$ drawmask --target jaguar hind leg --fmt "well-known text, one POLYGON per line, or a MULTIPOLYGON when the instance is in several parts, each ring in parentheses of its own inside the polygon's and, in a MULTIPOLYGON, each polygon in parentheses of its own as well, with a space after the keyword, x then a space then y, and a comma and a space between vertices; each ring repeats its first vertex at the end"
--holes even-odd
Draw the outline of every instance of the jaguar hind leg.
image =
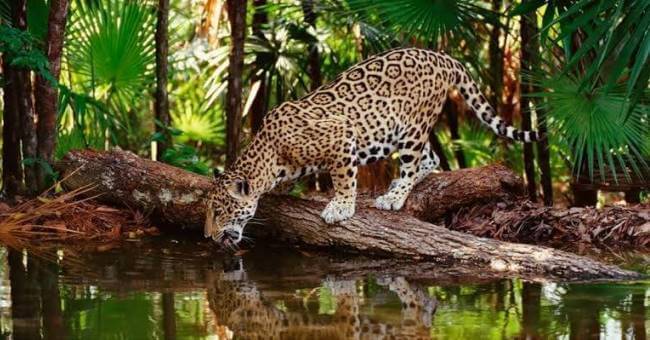
POLYGON ((422 158, 415 180, 416 185, 419 183, 436 169, 437 169, 440 163, 440 160, 436 153, 432 150, 429 143, 426 144, 422 153, 422 158))
POLYGON ((387 193, 376 198, 375 203, 376 208, 384 210, 398 210, 402 208, 409 194, 419 178, 420 167, 423 159, 423 151, 426 141, 412 140, 408 140, 399 144, 398 151, 400 154, 400 178, 393 180, 387 193))

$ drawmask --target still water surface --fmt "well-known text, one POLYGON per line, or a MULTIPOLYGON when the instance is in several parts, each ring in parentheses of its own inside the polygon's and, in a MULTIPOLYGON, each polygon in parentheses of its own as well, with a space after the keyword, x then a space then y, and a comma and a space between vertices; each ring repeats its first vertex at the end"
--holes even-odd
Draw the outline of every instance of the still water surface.
MULTIPOLYGON (((409 280, 402 276, 391 276, 364 268, 367 263, 353 257, 329 257, 323 254, 259 246, 239 257, 217 254, 209 244, 162 238, 152 241, 127 243, 121 248, 93 255, 59 251, 59 264, 5 248, 0 251, 0 329, 4 337, 17 339, 265 339, 274 337, 290 339, 375 339, 384 336, 401 339, 427 338, 456 339, 571 338, 646 339, 650 329, 650 283, 588 284, 529 283, 511 279, 476 282, 470 278, 452 278, 442 275, 440 280, 409 280)), ((647 272, 647 262, 639 264, 628 260, 618 260, 630 267, 647 272)))

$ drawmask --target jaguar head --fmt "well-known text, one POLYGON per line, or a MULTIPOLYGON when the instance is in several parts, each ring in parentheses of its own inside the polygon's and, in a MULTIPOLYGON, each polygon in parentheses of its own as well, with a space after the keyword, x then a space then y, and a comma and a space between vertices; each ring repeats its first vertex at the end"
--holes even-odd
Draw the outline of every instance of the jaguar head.
POLYGON ((224 246, 229 248, 233 248, 242 240, 244 227, 250 219, 254 216, 257 206, 257 199, 252 195, 250 185, 247 179, 240 175, 226 173, 221 175, 215 176, 215 181, 208 204, 204 230, 204 236, 209 237, 224 246))

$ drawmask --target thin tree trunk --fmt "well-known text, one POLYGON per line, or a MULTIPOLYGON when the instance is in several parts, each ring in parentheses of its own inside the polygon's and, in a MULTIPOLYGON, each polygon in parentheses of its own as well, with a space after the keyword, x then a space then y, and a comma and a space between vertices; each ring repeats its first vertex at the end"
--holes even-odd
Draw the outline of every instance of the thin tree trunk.
MULTIPOLYGON (((259 82, 259 86, 251 107, 250 120, 251 129, 253 133, 257 133, 261 127, 265 115, 268 108, 267 79, 266 72, 264 72, 263 67, 264 63, 260 54, 258 54, 255 61, 256 67, 255 66, 256 72, 252 77, 251 81, 253 84, 259 82)), ((266 0, 253 0, 254 11, 252 29, 253 35, 262 40, 266 39, 261 28, 268 23, 268 15, 264 6, 266 6, 267 2, 266 0)))
MULTIPOLYGON (((310 90, 314 91, 322 85, 322 79, 320 55, 318 51, 318 47, 316 43, 310 43, 308 47, 309 50, 307 70, 310 80, 310 90)), ((325 173, 312 175, 307 181, 310 188, 314 188, 316 183, 318 183, 318 189, 325 191, 333 187, 333 184, 330 175, 325 173)), ((302 3, 302 9, 304 17, 304 21, 310 26, 315 29, 317 15, 314 10, 314 0, 304 0, 302 3)), ((377 172, 378 169, 371 164, 362 171, 377 172)))
POLYGON ((171 122, 167 89, 168 73, 168 27, 169 5, 169 0, 158 0, 157 16, 157 20, 155 38, 156 80, 155 100, 154 105, 155 119, 159 122, 156 125, 156 131, 160 133, 164 137, 157 144, 157 155, 153 155, 159 160, 167 148, 171 146, 171 136, 168 129, 171 122))
MULTIPOLYGON (((535 106, 535 111, 537 118, 537 125, 536 129, 539 134, 539 139, 536 144, 537 150, 538 163, 540 168, 540 180, 542 188, 543 198, 544 204, 548 206, 553 206, 553 198, 552 177, 550 163, 550 151, 547 136, 547 130, 546 115, 544 110, 539 103, 535 106)), ((537 53, 531 54, 531 58, 534 58, 532 66, 536 69, 541 67, 539 38, 539 34, 532 34, 528 50, 537 53)), ((542 89, 538 86, 532 85, 532 91, 536 93, 542 92, 542 89)), ((536 33, 537 27, 531 25, 531 28, 535 27, 536 31, 530 33, 536 33)))
POLYGON ((244 56, 244 43, 246 27, 246 8, 247 2, 239 0, 228 0, 227 2, 229 19, 231 27, 231 52, 229 58, 227 95, 226 104, 227 119, 226 120, 226 134, 227 140, 226 167, 230 166, 235 160, 237 156, 240 142, 240 138, 242 115, 242 80, 244 56))
MULTIPOLYGON (((35 118, 32 95, 33 91, 31 79, 31 72, 27 70, 22 70, 16 69, 14 76, 18 111, 20 115, 20 129, 22 145, 22 154, 23 160, 31 160, 31 165, 24 164, 24 176, 27 194, 30 195, 36 194, 38 187, 36 169, 38 165, 33 162, 37 159, 37 136, 35 118)), ((26 0, 17 0, 12 2, 12 13, 14 25, 21 30, 27 30, 26 4, 26 0)))
POLYGON ((429 140, 432 150, 436 153, 440 160, 440 167, 445 171, 449 171, 451 170, 448 159, 447 158, 441 143, 440 142, 435 132, 433 130, 429 136, 429 140))
MULTIPOLYGON (((54 151, 56 146, 57 128, 58 98, 58 91, 56 85, 52 83, 40 75, 37 74, 35 88, 35 106, 38 117, 37 132, 38 137, 37 152, 38 158, 52 164, 54 151)), ((59 79, 62 52, 69 4, 69 0, 51 0, 48 21, 48 30, 45 43, 45 48, 48 58, 50 71, 55 80, 59 79)), ((50 186, 44 166, 39 166, 37 169, 38 193, 50 186)))
MULTIPOLYGON (((521 15, 520 25, 521 43, 521 64, 520 68, 521 72, 520 81, 520 110, 522 117, 522 122, 521 124, 522 130, 531 130, 532 126, 531 117, 531 98, 528 96, 533 92, 532 87, 528 82, 523 79, 525 75, 530 76, 533 71, 537 68, 538 51, 533 49, 538 45, 532 41, 537 38, 537 28, 536 13, 521 15)), ((524 142, 523 149, 525 176, 527 185, 527 193, 530 200, 535 202, 537 199, 537 195, 534 160, 533 144, 524 142)))
MULTIPOLYGON (((450 132, 452 142, 460 139, 458 120, 458 112, 456 107, 452 101, 448 98, 445 103, 443 109, 447 114, 447 120, 450 132)), ((466 168, 467 166, 466 161, 463 150, 458 146, 454 146, 454 154, 456 158, 459 168, 466 168)))
MULTIPOLYGON (((543 108, 538 106, 536 110, 538 123, 537 124, 537 130, 541 139, 537 143, 537 148, 538 162, 540 167, 541 181, 544 205, 553 206, 553 196, 552 179, 550 163, 550 151, 547 136, 546 116, 543 108)), ((540 91, 535 87, 534 92, 540 91)))
MULTIPOLYGON (((320 56, 318 50, 318 46, 314 43, 310 43, 308 47, 309 48, 308 61, 308 73, 311 81, 310 84, 310 89, 313 91, 322 85, 322 76, 320 68, 320 56)), ((314 4, 313 0, 304 0, 302 3, 302 8, 305 22, 314 29, 316 26, 316 14, 314 11, 314 4)))
MULTIPOLYGON (((501 35, 501 25, 498 17, 490 32, 490 39, 488 48, 489 52, 490 74, 491 74, 490 85, 491 89, 490 100, 493 106, 497 112, 500 112, 501 104, 501 99, 503 76, 503 53, 500 48, 499 39, 501 35)), ((500 12, 504 0, 493 0, 492 5, 493 5, 492 9, 496 12, 500 12)))
POLYGON ((20 187, 23 177, 23 173, 21 165, 20 136, 20 116, 17 105, 17 97, 18 89, 16 85, 15 78, 16 73, 14 68, 9 65, 9 61, 3 58, 3 75, 5 79, 5 83, 3 89, 3 100, 4 104, 3 117, 3 129, 2 166, 2 179, 3 189, 8 199, 13 199, 20 187))

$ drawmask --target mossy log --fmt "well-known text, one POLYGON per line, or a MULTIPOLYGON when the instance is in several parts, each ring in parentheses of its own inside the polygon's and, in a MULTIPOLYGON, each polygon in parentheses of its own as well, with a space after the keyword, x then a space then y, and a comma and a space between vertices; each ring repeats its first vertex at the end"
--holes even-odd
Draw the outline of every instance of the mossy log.
MULTIPOLYGON (((502 165, 492 166, 433 174, 417 186, 402 211, 382 211, 370 207, 370 198, 360 198, 355 216, 349 220, 331 225, 326 224, 319 216, 326 203, 326 199, 301 199, 289 196, 267 195, 261 200, 257 216, 266 222, 264 226, 249 226, 249 230, 257 234, 288 242, 305 244, 316 247, 352 251, 386 257, 406 258, 415 261, 448 265, 453 264, 474 269, 475 273, 489 272, 536 281, 550 280, 573 281, 634 279, 638 274, 580 256, 551 248, 504 242, 453 231, 429 222, 459 207, 511 196, 521 190, 521 179, 502 165)), ((81 150, 70 152, 57 166, 65 179, 64 188, 71 189, 92 184, 100 200, 143 210, 169 226, 203 227, 206 198, 212 184, 210 179, 161 163, 141 158, 131 153, 122 151, 101 152, 81 150)))

